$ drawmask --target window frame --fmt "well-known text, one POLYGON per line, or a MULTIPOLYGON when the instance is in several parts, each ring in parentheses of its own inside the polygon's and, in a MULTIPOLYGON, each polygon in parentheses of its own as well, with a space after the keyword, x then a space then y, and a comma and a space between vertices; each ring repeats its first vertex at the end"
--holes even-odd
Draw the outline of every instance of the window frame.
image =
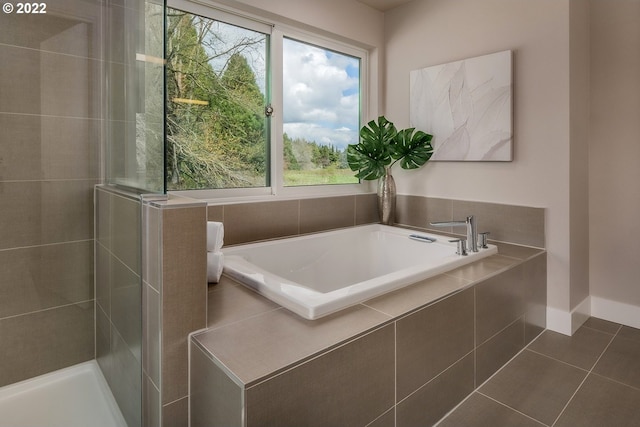
POLYGON ((321 48, 356 57, 360 60, 360 119, 358 131, 374 109, 370 104, 372 87, 370 83, 370 56, 368 50, 354 43, 350 43, 305 28, 287 23, 270 20, 211 2, 184 0, 168 0, 166 6, 245 28, 265 33, 270 36, 268 58, 268 79, 267 98, 274 110, 268 121, 269 134, 269 185, 262 187, 211 189, 169 190, 169 194, 217 202, 262 200, 330 196, 369 193, 373 190, 369 181, 351 184, 340 184, 293 186, 284 186, 284 155, 282 111, 283 107, 283 39, 286 37, 321 48))

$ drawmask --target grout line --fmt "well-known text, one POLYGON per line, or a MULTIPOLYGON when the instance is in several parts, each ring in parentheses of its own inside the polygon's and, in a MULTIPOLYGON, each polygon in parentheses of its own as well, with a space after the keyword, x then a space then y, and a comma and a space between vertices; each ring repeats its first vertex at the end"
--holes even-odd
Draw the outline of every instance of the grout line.
POLYGON ((628 387, 634 390, 640 391, 640 388, 622 382, 595 372, 590 373, 595 376, 597 376, 601 378, 615 383, 623 386, 628 387))
POLYGON ((83 304, 93 303, 95 306, 95 298, 91 299, 73 302, 65 304, 48 307, 42 309, 16 314, 11 315, 4 317, 0 317, 0 321, 36 314, 68 307, 77 306, 83 304))
POLYGON ((537 355, 560 363, 569 367, 574 368, 587 373, 587 375, 590 371, 591 370, 576 366, 571 364, 565 361, 557 359, 553 357, 543 353, 527 348, 524 350, 526 350, 537 355))
POLYGON ((493 401, 498 404, 511 410, 539 424, 545 426, 549 426, 539 420, 532 417, 498 400, 479 391, 477 391, 477 393, 493 401))
POLYGON ((393 403, 394 417, 394 426, 397 426, 398 421, 397 418, 397 407, 398 403, 397 398, 397 387, 398 389, 397 380, 398 377, 397 372, 398 361, 397 354, 398 343, 397 340, 397 326, 398 322, 396 321, 394 324, 394 399, 393 403))
POLYGON ((590 369, 588 370, 587 374, 580 384, 576 389, 565 405, 556 418, 552 425, 553 426, 555 425, 564 413, 578 392, 583 386, 589 376, 592 372, 595 367, 606 352, 612 343, 620 329, 621 329, 621 325, 620 325, 617 332, 611 338, 609 342, 590 369))
MULTIPOLYGON (((449 370, 455 365, 460 362, 472 353, 475 353, 475 349, 471 350, 445 368, 443 370, 416 389, 410 393, 401 400, 396 403, 396 406, 401 403, 405 401, 412 396, 440 377, 449 370)), ((463 401, 467 400, 473 393, 476 389, 474 389, 463 401)), ((459 406, 462 402, 446 414, 443 418, 447 416, 449 413, 459 406)), ((474 385, 475 383, 475 377, 474 379, 474 385)))
MULTIPOLYGON (((476 392, 481 394, 479 390, 483 385, 487 383, 510 364, 513 360, 522 354, 527 349, 528 345, 518 351, 513 357, 512 357, 506 362, 495 372, 481 384, 476 387, 473 391, 460 402, 449 411, 435 424, 436 426, 461 406, 465 402, 476 392)), ((539 337, 546 329, 533 339, 529 345, 539 337)), ((475 377, 474 382, 475 384, 475 377)))

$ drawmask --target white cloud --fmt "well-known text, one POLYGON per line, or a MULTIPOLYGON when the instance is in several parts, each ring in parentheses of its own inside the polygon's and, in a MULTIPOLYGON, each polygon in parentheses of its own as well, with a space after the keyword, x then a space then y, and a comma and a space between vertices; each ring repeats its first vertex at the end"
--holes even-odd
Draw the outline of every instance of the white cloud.
POLYGON ((284 88, 283 92, 284 104, 283 118, 285 133, 294 138, 298 137, 326 144, 331 144, 342 148, 348 144, 357 142, 359 97, 358 78, 349 75, 348 68, 359 66, 356 59, 285 38, 284 62, 284 88))

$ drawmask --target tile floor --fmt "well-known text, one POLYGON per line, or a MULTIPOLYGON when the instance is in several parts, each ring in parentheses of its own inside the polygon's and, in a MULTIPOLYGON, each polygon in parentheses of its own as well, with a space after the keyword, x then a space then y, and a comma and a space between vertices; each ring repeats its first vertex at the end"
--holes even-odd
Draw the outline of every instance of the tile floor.
POLYGON ((564 427, 597 427, 640 426, 640 330, 595 318, 591 318, 571 337, 547 330, 439 423, 437 427, 487 427, 543 426, 564 427))

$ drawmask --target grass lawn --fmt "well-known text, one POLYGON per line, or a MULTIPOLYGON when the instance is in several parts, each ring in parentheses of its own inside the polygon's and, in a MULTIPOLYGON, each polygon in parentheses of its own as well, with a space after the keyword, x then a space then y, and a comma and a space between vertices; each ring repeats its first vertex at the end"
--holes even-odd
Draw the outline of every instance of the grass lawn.
POLYGON ((348 169, 342 169, 329 168, 325 169, 305 170, 289 170, 284 172, 284 182, 285 186, 298 186, 311 185, 334 184, 351 184, 360 182, 354 175, 356 173, 348 169))

